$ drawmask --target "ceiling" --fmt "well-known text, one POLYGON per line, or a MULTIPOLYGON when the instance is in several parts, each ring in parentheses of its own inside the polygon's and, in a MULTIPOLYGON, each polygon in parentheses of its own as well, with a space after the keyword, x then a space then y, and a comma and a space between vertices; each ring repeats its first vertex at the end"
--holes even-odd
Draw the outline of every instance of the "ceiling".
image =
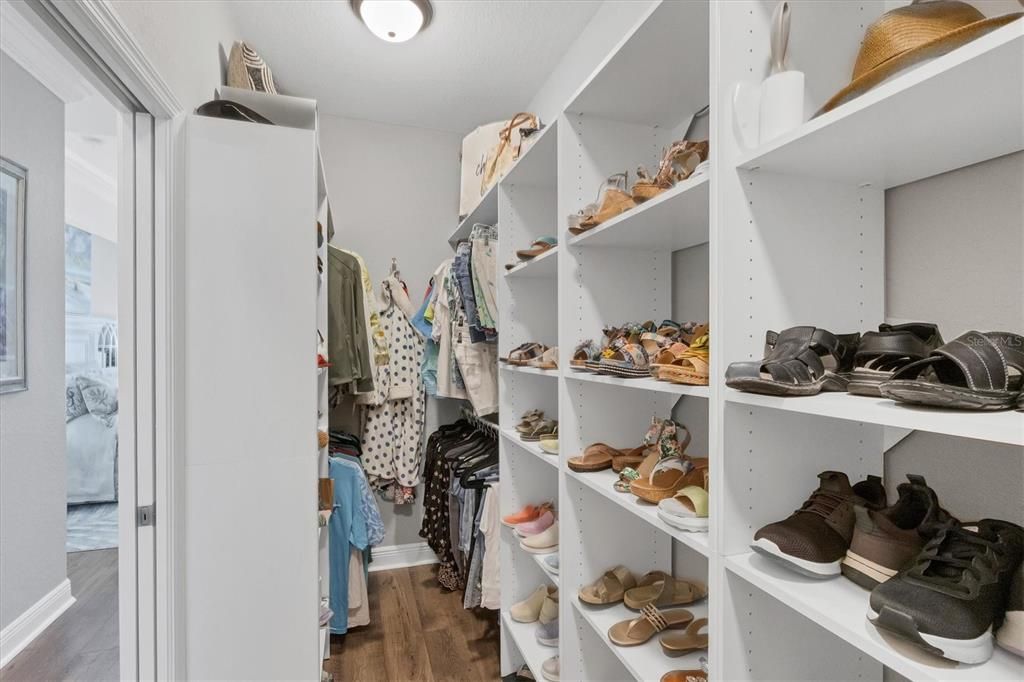
POLYGON ((245 0, 226 3, 243 39, 262 55, 271 67, 278 90, 284 94, 315 98, 322 113, 383 122, 464 133, 483 123, 504 119, 525 108, 600 5, 600 0, 433 0, 434 14, 430 26, 407 43, 389 44, 373 36, 356 17, 347 0, 278 2, 245 0))

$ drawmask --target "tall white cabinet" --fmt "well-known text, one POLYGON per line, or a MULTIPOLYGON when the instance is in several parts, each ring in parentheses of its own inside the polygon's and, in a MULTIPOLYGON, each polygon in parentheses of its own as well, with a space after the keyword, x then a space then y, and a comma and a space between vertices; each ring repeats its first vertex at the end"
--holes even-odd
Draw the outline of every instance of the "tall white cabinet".
MULTIPOLYGON (((818 472, 837 468, 854 477, 884 473, 886 448, 911 430, 1024 446, 1024 416, 907 409, 891 402, 836 393, 791 400, 742 393, 725 388, 723 377, 729 362, 761 358, 765 332, 808 323, 840 333, 873 329, 885 319, 885 189, 1023 149, 1024 20, 1011 24, 880 86, 861 98, 754 149, 741 147, 732 118, 732 94, 739 81, 759 81, 767 75, 773 0, 677 1, 656 2, 573 95, 559 116, 481 205, 496 205, 499 228, 500 354, 528 340, 561 347, 559 371, 502 366, 500 374, 502 514, 549 499, 557 503, 560 525, 560 574, 549 573, 538 556, 523 552, 511 529, 502 529, 502 673, 526 662, 537 676, 545 659, 559 654, 562 680, 656 680, 670 670, 698 668, 706 655, 712 680, 846 680, 852 679, 997 680, 1024 679, 1024 661, 999 649, 985 665, 953 667, 880 636, 865 619, 869 593, 844 578, 814 582, 753 556, 748 545, 758 527, 789 515, 815 487, 818 472), (571 472, 565 461, 596 441, 619 447, 638 445, 652 416, 673 416, 693 432, 689 454, 710 457, 711 529, 706 535, 679 532, 658 520, 656 508, 612 489, 616 474, 571 472), (710 618, 710 650, 675 658, 664 656, 655 638, 643 646, 619 647, 608 642, 607 630, 615 622, 638 615, 620 605, 596 609, 578 602, 577 590, 619 563, 640 574, 656 568, 708 581, 710 598, 688 609, 710 618), (710 387, 686 387, 644 379, 625 380, 570 371, 573 346, 611 324, 666 318, 711 321, 712 366, 710 387), (567 232, 565 218, 593 200, 604 177, 643 164, 651 168, 670 141, 682 138, 694 112, 710 103, 711 170, 578 237, 567 232), (543 583, 560 586, 560 647, 539 646, 532 626, 512 622, 508 609, 543 583), (559 420, 560 456, 518 440, 514 427, 522 413, 534 407, 559 420), (558 235, 558 249, 508 272, 500 271, 516 251, 543 235, 558 235)), ((792 1, 790 62, 805 71, 809 100, 818 106, 847 81, 866 26, 899 3, 867 0, 860 2, 792 1)), ((1020 523, 1018 500, 1005 500, 1003 517, 1020 523)), ((1012 11, 1014 3, 992 4, 989 12, 1012 11)), ((1013 287, 1024 297, 1024 283, 1005 281, 1013 287)))
POLYGON ((320 597, 327 595, 326 534, 317 538, 317 479, 326 473, 326 451, 317 449, 317 428, 326 428, 326 380, 316 368, 317 329, 326 330, 325 288, 317 281, 316 256, 326 259, 324 248, 318 250, 315 226, 325 196, 319 191, 315 104, 307 101, 304 124, 284 115, 289 102, 275 115, 272 100, 254 96, 245 103, 282 125, 263 125, 191 115, 186 119, 184 153, 186 208, 182 224, 186 288, 181 306, 185 337, 183 391, 180 404, 184 419, 185 522, 184 563, 187 674, 190 679, 319 679, 326 631, 318 627, 320 597))

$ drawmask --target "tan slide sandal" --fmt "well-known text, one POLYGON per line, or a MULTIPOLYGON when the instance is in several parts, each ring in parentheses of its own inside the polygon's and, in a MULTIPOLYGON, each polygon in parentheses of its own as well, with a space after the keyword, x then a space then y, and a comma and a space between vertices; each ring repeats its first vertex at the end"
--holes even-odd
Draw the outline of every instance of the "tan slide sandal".
POLYGON ((678 606, 692 603, 707 596, 707 587, 703 582, 691 579, 675 578, 670 575, 649 585, 636 587, 627 591, 624 597, 625 605, 632 609, 640 610, 649 604, 660 607, 678 606))
POLYGON ((693 619, 693 614, 685 609, 674 609, 662 612, 654 606, 648 605, 643 610, 640 617, 622 621, 613 625, 608 632, 609 641, 619 646, 633 646, 642 644, 650 640, 655 634, 667 630, 684 629, 693 619))
POLYGON ((567 463, 570 469, 577 472, 594 472, 603 470, 611 467, 615 458, 623 455, 624 451, 612 447, 604 443, 595 443, 588 446, 581 456, 569 458, 567 463))
POLYGON ((636 585, 636 580, 628 569, 620 565, 606 572, 594 582, 581 588, 578 593, 579 599, 583 602, 594 605, 602 605, 616 603, 622 601, 624 593, 636 585))
POLYGON ((665 655, 675 656, 708 648, 708 634, 699 632, 708 626, 708 618, 701 618, 692 622, 683 633, 665 635, 659 640, 665 655))

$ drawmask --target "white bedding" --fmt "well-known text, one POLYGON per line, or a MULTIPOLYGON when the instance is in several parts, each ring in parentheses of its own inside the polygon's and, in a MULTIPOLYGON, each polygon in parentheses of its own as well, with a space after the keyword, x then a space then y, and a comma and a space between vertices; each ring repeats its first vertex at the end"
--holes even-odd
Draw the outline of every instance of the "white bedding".
POLYGON ((88 413, 74 419, 66 424, 67 468, 67 503, 74 504, 116 501, 117 417, 113 417, 113 424, 110 428, 100 419, 88 413))

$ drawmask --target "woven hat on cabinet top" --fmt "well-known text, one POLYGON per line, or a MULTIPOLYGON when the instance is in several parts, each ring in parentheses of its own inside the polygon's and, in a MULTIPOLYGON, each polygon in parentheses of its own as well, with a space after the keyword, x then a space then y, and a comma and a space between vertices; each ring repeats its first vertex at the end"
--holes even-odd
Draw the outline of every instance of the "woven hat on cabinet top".
POLYGON ((851 82, 829 100, 815 115, 820 115, 863 94, 898 72, 920 62, 937 57, 1023 16, 1020 12, 986 19, 981 12, 969 4, 952 0, 932 0, 923 2, 916 0, 911 4, 887 12, 867 28, 855 65, 851 82))

